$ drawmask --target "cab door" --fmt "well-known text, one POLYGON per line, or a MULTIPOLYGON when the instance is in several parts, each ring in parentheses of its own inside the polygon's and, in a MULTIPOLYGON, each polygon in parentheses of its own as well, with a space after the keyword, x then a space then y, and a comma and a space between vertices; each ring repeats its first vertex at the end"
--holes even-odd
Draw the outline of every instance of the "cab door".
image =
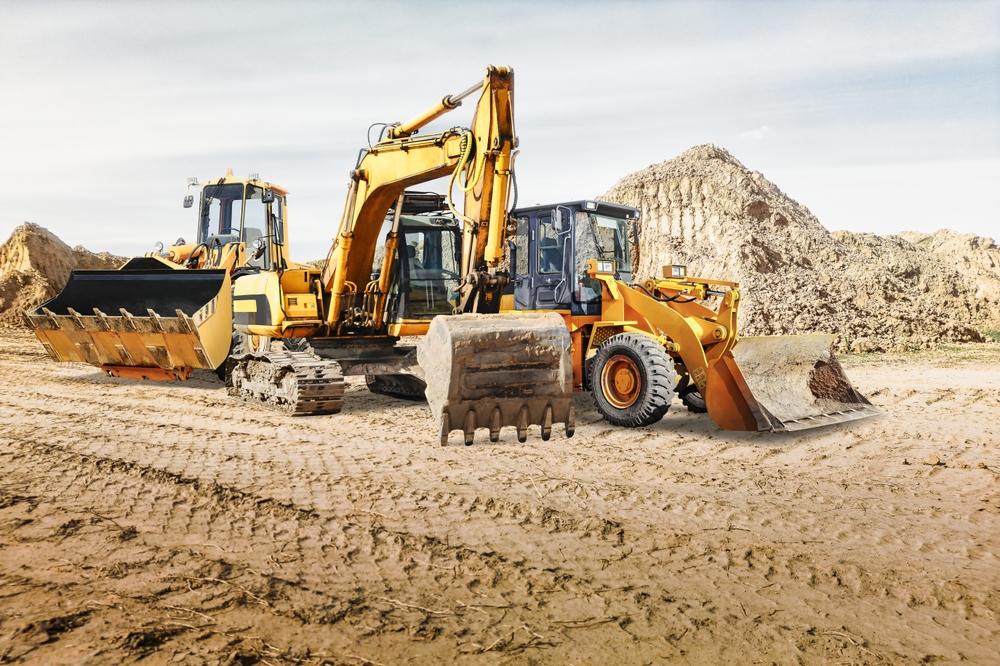
POLYGON ((515 241, 516 249, 515 308, 523 310, 567 309, 571 304, 563 302, 565 278, 566 253, 570 251, 569 230, 560 231, 552 210, 531 211, 518 219, 517 235, 515 241))
POLYGON ((565 236, 558 232, 551 212, 541 212, 536 215, 534 223, 535 235, 535 247, 532 253, 535 263, 535 269, 532 274, 534 302, 533 309, 554 309, 558 307, 556 291, 562 279, 563 256, 566 249, 565 236))

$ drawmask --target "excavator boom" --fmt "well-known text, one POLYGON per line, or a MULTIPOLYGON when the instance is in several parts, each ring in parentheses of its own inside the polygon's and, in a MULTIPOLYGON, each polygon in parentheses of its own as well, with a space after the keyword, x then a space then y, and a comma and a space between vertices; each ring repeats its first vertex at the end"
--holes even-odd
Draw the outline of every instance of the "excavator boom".
MULTIPOLYGON (((388 126, 384 137, 363 151, 349 178, 348 192, 339 227, 318 280, 324 311, 322 327, 307 318, 300 322, 271 306, 268 324, 248 327, 250 333, 275 337, 303 337, 311 348, 348 372, 391 363, 397 335, 428 335, 416 354, 418 365, 398 368, 426 386, 425 392, 446 441, 451 430, 461 430, 469 444, 477 428, 488 428, 495 438, 503 426, 514 426, 522 437, 530 424, 538 425, 547 440, 554 423, 564 423, 567 434, 573 431, 571 366, 568 360, 568 334, 560 316, 497 314, 508 276, 505 270, 509 196, 513 157, 517 143, 513 115, 513 71, 508 67, 490 66, 481 82, 456 95, 450 95, 409 122, 388 126), (393 280, 407 273, 445 272, 443 266, 419 266, 416 259, 396 258, 397 244, 401 242, 400 217, 406 189, 442 177, 450 177, 446 199, 448 207, 461 226, 461 256, 456 273, 457 294, 450 298, 450 311, 432 318, 399 310, 388 316, 393 280), (430 122, 455 109, 478 91, 479 95, 470 125, 429 134, 419 133, 430 122), (392 219, 380 267, 373 277, 373 264, 380 232, 387 219, 392 219), (452 198, 456 190, 462 194, 461 211, 452 198)), ((253 377, 291 378, 275 369, 276 352, 254 353, 238 357, 230 375, 233 393, 260 398, 263 388, 253 377)), ((257 286, 269 277, 255 276, 236 279, 235 298, 242 304, 263 297, 271 303, 275 297, 257 286)), ((381 381, 367 374, 369 388, 383 386, 398 394, 407 374, 398 372, 381 381)), ((273 393, 293 394, 275 384, 273 393)))

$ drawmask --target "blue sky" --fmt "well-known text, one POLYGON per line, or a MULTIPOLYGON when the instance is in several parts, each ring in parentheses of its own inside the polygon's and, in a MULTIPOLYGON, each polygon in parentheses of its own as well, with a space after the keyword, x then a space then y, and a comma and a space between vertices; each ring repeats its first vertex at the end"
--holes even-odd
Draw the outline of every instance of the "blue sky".
MULTIPOLYGON (((194 231, 193 213, 181 207, 186 177, 256 172, 291 189, 292 250, 299 259, 323 256, 342 207, 347 175, 371 122, 406 120, 448 92, 457 92, 481 77, 486 63, 510 64, 515 68, 521 202, 534 203, 598 195, 620 177, 705 142, 722 145, 813 211, 828 228, 885 233, 942 228, 1000 237, 1000 2, 557 3, 539 1, 523 3, 224 3, 0 3, 0 147, 0 174, 7 194, 0 218, 0 237, 25 220, 43 224, 71 243, 130 255, 194 231)), ((467 109, 460 109, 441 124, 467 122, 467 109)))

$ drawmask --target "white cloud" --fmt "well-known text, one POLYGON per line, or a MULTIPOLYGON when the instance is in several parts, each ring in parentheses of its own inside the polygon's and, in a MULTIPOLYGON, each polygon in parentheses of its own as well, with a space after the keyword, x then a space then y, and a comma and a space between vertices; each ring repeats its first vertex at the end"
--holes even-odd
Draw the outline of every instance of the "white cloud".
POLYGON ((883 233, 889 231, 912 230, 929 232, 944 228, 1000 239, 1000 159, 981 160, 893 163, 774 170, 764 175, 778 184, 786 194, 807 204, 811 211, 831 229, 883 233))
POLYGON ((742 138, 754 141, 761 141, 770 132, 770 128, 766 125, 762 125, 758 127, 747 131, 740 132, 739 136, 742 138))
MULTIPOLYGON (((420 25, 450 27, 447 36, 403 39, 388 30, 387 18, 409 13, 409 4, 282 4, 278 15, 270 3, 3 3, 0 82, 5 101, 0 107, 0 177, 5 185, 5 204, 0 209, 0 236, 25 218, 45 225, 71 242, 128 253, 145 249, 155 240, 189 234, 194 220, 180 206, 186 176, 256 171, 292 189, 293 252, 308 257, 322 256, 341 207, 347 174, 370 122, 402 120, 478 78, 487 62, 513 64, 517 70, 516 101, 522 152, 517 164, 522 202, 593 196, 629 172, 703 142, 723 143, 751 168, 792 178, 796 196, 832 227, 849 226, 859 214, 825 202, 852 198, 842 187, 866 189, 865 182, 842 177, 836 188, 822 177, 861 166, 1000 159, 1000 95, 994 76, 1000 62, 1000 2, 896 3, 494 3, 466 13, 445 2, 421 5, 420 25), (977 67, 989 73, 978 79, 968 73, 977 67)), ((884 231, 927 223, 914 208, 912 215, 871 217, 864 223, 884 231)), ((990 201, 972 199, 982 212, 954 218, 956 229, 990 217, 990 201)), ((942 173, 953 188, 961 188, 959 174, 942 173)), ((466 108, 441 123, 465 122, 466 108)), ((887 186, 888 197, 904 190, 887 186)))

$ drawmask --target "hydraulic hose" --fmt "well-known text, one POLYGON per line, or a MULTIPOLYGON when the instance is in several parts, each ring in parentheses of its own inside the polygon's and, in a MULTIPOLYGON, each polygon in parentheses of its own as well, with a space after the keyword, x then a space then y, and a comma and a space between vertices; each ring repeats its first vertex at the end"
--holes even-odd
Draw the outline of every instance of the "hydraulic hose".
MULTIPOLYGON (((474 225, 475 221, 459 212, 455 206, 453 198, 453 190, 459 175, 466 167, 473 148, 472 133, 468 130, 462 135, 461 144, 461 154, 455 169, 452 173, 449 183, 447 197, 447 202, 450 212, 457 218, 462 220, 469 225, 474 225)), ((471 190, 482 175, 482 168, 478 175, 472 180, 470 186, 468 181, 464 184, 460 184, 460 188, 463 192, 467 192, 471 190)), ((485 167, 485 159, 482 166, 485 167)))

